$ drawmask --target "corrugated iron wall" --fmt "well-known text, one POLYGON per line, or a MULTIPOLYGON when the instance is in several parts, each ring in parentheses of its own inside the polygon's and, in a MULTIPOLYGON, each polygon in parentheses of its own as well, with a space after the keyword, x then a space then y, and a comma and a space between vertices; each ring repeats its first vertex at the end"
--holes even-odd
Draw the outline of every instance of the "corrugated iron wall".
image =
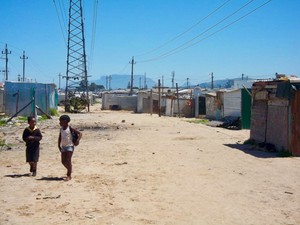
MULTIPOLYGON (((15 114, 17 109, 19 110, 26 106, 32 99, 33 95, 33 88, 35 92, 35 101, 38 106, 44 111, 50 113, 51 108, 57 109, 56 93, 55 84, 30 83, 10 82, 5 82, 5 92, 4 96, 5 114, 11 116, 15 114), (17 98, 17 93, 19 93, 19 98, 17 98)), ((33 103, 18 114, 21 116, 28 116, 32 114, 33 103)), ((38 114, 42 114, 39 111, 38 114)))
POLYGON ((267 124, 266 139, 266 143, 271 143, 275 145, 278 151, 279 150, 288 150, 289 148, 288 137, 288 126, 289 104, 289 100, 287 99, 276 99, 272 100, 268 100, 267 124))
POLYGON ((251 125, 250 138, 258 142, 264 142, 266 141, 267 115, 268 108, 267 101, 265 100, 254 100, 253 102, 251 116, 251 125))
POLYGON ((300 91, 297 91, 294 96, 294 97, 291 102, 291 138, 290 149, 293 155, 296 156, 300 156, 300 91))

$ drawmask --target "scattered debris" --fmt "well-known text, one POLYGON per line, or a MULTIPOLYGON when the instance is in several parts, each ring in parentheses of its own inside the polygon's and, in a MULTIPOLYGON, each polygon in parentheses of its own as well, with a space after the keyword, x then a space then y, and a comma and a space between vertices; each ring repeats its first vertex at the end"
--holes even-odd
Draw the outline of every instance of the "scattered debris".
POLYGON ((127 162, 124 162, 120 163, 116 163, 114 164, 119 166, 120 165, 124 165, 129 164, 127 162))

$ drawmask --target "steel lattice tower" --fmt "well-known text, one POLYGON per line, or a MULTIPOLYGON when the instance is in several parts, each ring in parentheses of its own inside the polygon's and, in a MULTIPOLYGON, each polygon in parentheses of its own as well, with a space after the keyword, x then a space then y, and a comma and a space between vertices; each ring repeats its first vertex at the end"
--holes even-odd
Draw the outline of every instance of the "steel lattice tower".
POLYGON ((70 96, 74 96, 74 94, 79 90, 79 87, 83 88, 87 106, 89 111, 88 83, 86 55, 85 47, 84 28, 82 8, 82 0, 70 0, 69 13, 68 32, 67 55, 67 65, 66 78, 65 101, 65 111, 70 113, 70 96))

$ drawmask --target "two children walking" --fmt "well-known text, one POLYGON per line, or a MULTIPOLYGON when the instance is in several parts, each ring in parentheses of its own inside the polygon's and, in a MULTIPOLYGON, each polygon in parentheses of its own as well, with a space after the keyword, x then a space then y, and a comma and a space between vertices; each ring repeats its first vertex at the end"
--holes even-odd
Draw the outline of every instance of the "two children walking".
MULTIPOLYGON (((75 129, 69 126, 70 118, 68 115, 62 115, 59 119, 61 125, 58 141, 58 147, 61 153, 61 161, 64 166, 67 170, 67 177, 63 180, 67 181, 71 180, 72 168, 72 157, 74 150, 75 146, 77 146, 82 136, 82 133, 75 129)), ((37 163, 39 159, 39 149, 40 141, 42 137, 41 131, 36 127, 36 119, 33 117, 28 117, 28 122, 29 126, 24 129, 22 137, 26 144, 26 162, 28 162, 30 166, 30 171, 32 176, 36 176, 37 170, 37 163)))

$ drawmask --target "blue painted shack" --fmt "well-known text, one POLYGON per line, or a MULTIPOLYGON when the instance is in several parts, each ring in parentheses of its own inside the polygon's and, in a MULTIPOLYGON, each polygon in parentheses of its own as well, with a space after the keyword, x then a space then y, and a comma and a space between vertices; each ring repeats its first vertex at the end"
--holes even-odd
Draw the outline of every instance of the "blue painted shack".
MULTIPOLYGON (((55 84, 32 83, 14 82, 6 81, 4 88, 4 100, 3 98, 4 105, 4 109, 5 115, 10 116, 14 115, 17 112, 24 108, 18 115, 21 116, 26 116, 33 115, 34 109, 34 102, 40 109, 49 114, 51 109, 57 109, 58 102, 56 86, 55 84), (34 96, 36 100, 30 103, 33 99, 34 96), (26 107, 24 106, 29 105, 26 107)), ((36 113, 41 114, 38 109, 36 113)))

